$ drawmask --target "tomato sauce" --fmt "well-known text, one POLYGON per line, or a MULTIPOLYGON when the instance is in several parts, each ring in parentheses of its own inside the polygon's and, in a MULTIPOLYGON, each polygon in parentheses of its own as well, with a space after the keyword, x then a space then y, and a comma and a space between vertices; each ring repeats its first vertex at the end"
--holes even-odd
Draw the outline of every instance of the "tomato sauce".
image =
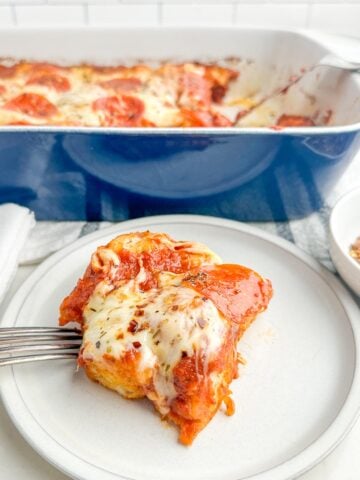
POLYGON ((234 406, 229 396, 231 392, 227 386, 237 375, 238 366, 236 349, 234 347, 238 338, 238 328, 230 328, 224 340, 221 349, 209 363, 200 352, 196 352, 192 357, 184 356, 173 369, 174 383, 177 395, 170 405, 169 418, 180 426, 180 442, 189 446, 201 429, 204 428, 220 405, 224 400, 226 407, 226 412, 229 416, 234 413, 234 406), (212 373, 221 374, 224 382, 216 391, 216 397, 211 378, 212 373))
MULTIPOLYGON (((99 283, 105 279, 109 278, 109 272, 105 269, 93 269, 90 263, 83 277, 78 282, 71 294, 65 298, 60 307, 60 325, 64 325, 73 321, 82 324, 83 310, 91 295, 99 283)), ((118 255, 120 262, 118 266, 111 271, 111 280, 114 284, 119 281, 132 279, 136 277, 140 270, 139 258, 129 251, 123 250, 118 255)))
POLYGON ((268 301, 272 294, 272 288, 270 282, 261 278, 251 270, 239 265, 227 264, 204 266, 192 273, 185 280, 185 284, 193 288, 206 297, 210 299, 223 314, 227 318, 236 323, 240 323, 252 314, 259 311, 259 307, 267 305, 268 301))
POLYGON ((278 120, 276 126, 285 127, 298 127, 315 126, 315 125, 312 119, 308 117, 304 116, 296 115, 291 115, 283 114, 278 120))
MULTIPOLYGON (((142 265, 146 276, 145 280, 139 285, 142 290, 146 291, 157 286, 157 273, 163 271, 168 271, 174 273, 183 273, 189 271, 190 267, 190 261, 188 252, 180 250, 173 250, 168 247, 160 246, 154 246, 149 252, 145 252, 136 255, 128 250, 120 250, 117 254, 119 258, 120 262, 118 266, 112 268, 110 281, 115 285, 118 281, 134 279, 140 271, 140 265, 142 265)), ((79 280, 75 288, 69 296, 65 298, 60 308, 60 324, 64 325, 69 322, 74 321, 82 324, 82 313, 85 306, 98 283, 105 279, 109 279, 108 270, 99 268, 95 271, 90 264, 85 273, 83 278, 79 280)))
POLYGON ((182 122, 181 126, 186 127, 228 127, 232 125, 232 123, 229 119, 217 112, 213 112, 205 110, 199 110, 181 109, 182 122))

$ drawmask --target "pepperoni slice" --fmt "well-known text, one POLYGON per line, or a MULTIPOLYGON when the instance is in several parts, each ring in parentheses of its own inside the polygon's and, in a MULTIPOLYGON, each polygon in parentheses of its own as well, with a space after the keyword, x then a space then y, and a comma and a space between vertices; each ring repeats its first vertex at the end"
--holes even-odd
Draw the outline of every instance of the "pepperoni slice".
POLYGON ((56 74, 44 74, 40 75, 36 74, 29 78, 29 80, 25 83, 28 85, 39 85, 47 87, 52 88, 58 92, 65 92, 70 90, 71 86, 69 81, 66 77, 56 74))
POLYGON ((211 88, 211 92, 212 100, 216 103, 221 103, 226 93, 227 89, 225 86, 219 85, 215 85, 211 88))
POLYGON ((123 92, 129 92, 138 90, 141 87, 142 83, 139 79, 134 77, 128 78, 116 78, 101 82, 100 81, 100 86, 106 89, 112 89, 116 91, 123 92))
POLYGON ((212 100, 216 103, 221 103, 223 98, 227 91, 229 83, 239 77, 239 72, 231 69, 217 66, 207 66, 205 70, 205 77, 210 81, 212 85, 211 90, 212 100))
POLYGON ((252 270, 239 265, 227 264, 203 266, 185 279, 185 285, 192 287, 207 298, 211 299, 224 316, 239 324, 253 314, 258 313, 261 308, 266 306, 272 294, 272 287, 270 281, 263 279, 252 270))
POLYGON ((44 62, 38 62, 40 63, 27 64, 28 68, 29 68, 28 72, 31 77, 33 76, 52 75, 56 74, 60 74, 67 70, 67 68, 66 67, 62 67, 48 63, 44 62))
POLYGON ((292 127, 311 126, 315 126, 315 125, 312 119, 304 116, 290 115, 283 114, 278 120, 276 124, 277 126, 284 127, 292 127))
POLYGON ((182 122, 181 126, 186 127, 227 127, 232 126, 232 122, 229 119, 217 112, 212 112, 204 110, 196 110, 182 109, 181 114, 182 118, 182 122))
POLYGON ((16 73, 17 67, 16 65, 9 67, 5 67, 7 66, 0 65, 0 78, 3 79, 9 78, 13 77, 16 73))
POLYGON ((0 95, 4 94, 6 91, 6 90, 5 86, 1 85, 0 86, 0 95))
POLYGON ((184 106, 196 106, 209 107, 211 102, 211 83, 205 78, 197 74, 189 72, 183 73, 180 78, 179 83, 180 98, 179 103, 184 106))
POLYGON ((119 65, 121 66, 92 66, 91 64, 90 68, 95 72, 101 74, 105 74, 122 73, 125 69, 126 71, 126 67, 119 65))
POLYGON ((32 93, 24 93, 7 102, 3 108, 16 111, 31 116, 41 118, 47 118, 52 116, 56 114, 57 110, 56 106, 51 103, 44 97, 40 95, 32 93))
POLYGON ((102 114, 104 118, 103 123, 104 126, 140 126, 140 121, 144 111, 144 103, 136 97, 124 95, 119 96, 105 97, 96 100, 93 104, 93 109, 102 114))

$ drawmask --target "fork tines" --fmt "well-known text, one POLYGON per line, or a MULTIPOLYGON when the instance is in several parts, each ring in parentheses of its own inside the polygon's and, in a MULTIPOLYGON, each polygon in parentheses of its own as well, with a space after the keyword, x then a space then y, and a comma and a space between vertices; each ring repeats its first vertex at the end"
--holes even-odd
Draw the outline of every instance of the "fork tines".
POLYGON ((41 327, 14 327, 10 328, 0 328, 0 366, 37 361, 77 357, 82 339, 82 335, 79 329, 73 328, 41 327))

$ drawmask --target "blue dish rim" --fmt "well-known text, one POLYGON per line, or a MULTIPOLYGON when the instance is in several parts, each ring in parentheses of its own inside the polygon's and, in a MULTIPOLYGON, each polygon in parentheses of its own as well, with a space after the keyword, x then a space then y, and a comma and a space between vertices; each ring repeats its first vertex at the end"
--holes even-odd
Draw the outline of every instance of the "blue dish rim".
POLYGON ((281 127, 279 130, 272 127, 190 127, 173 127, 169 128, 159 127, 92 127, 81 126, 79 127, 67 126, 38 126, 34 125, 30 126, 0 126, 0 133, 22 132, 43 133, 109 134, 116 134, 137 135, 141 134, 162 135, 182 135, 186 134, 197 135, 213 135, 217 134, 226 135, 240 135, 244 134, 251 135, 280 135, 301 136, 350 133, 360 131, 360 122, 343 126, 317 127, 281 127))

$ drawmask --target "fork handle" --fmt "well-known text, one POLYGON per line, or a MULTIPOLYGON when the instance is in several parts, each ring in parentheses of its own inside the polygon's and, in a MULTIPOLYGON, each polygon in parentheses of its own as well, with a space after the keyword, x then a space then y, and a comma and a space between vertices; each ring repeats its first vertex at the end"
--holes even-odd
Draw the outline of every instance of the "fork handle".
POLYGON ((9 357, 0 359, 0 367, 5 366, 32 362, 52 360, 67 359, 74 359, 79 355, 76 353, 55 353, 51 354, 40 354, 23 356, 13 357, 9 357))
POLYGON ((323 57, 318 64, 319 66, 323 66, 337 68, 353 73, 360 73, 360 62, 349 61, 344 59, 343 58, 333 54, 328 54, 323 57))

